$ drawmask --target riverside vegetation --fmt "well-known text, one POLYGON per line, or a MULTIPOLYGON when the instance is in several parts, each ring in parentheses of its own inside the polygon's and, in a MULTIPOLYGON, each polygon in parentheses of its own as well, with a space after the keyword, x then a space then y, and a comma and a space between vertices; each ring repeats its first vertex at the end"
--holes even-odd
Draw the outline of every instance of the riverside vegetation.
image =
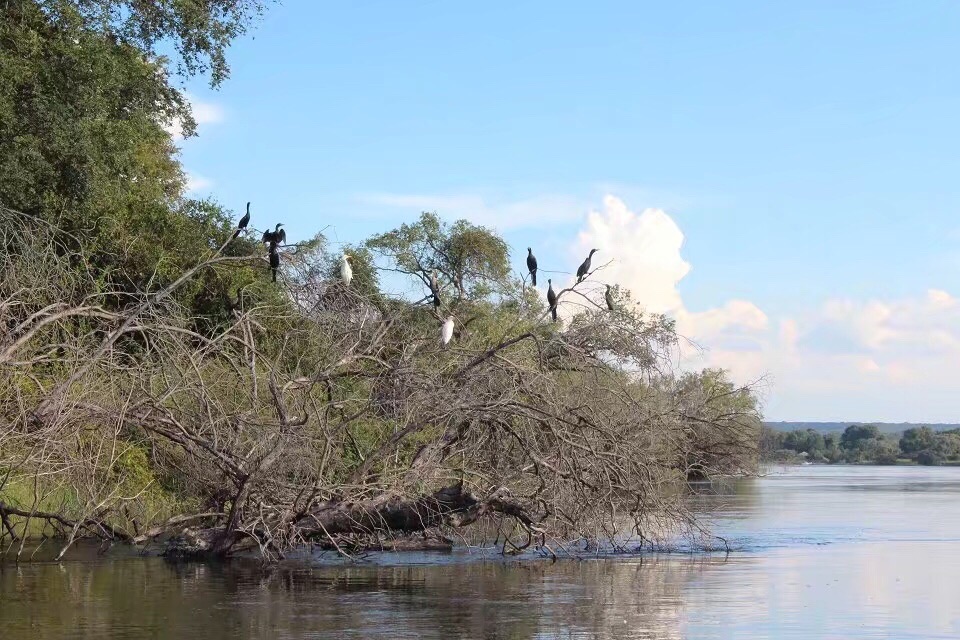
MULTIPOLYGON (((603 262, 558 294, 565 322, 555 324, 540 292, 510 269, 510 248, 496 232, 461 220, 448 225, 433 213, 334 252, 323 235, 270 250, 278 271, 276 283, 254 227, 273 228, 254 208, 249 230, 235 230, 237 216, 212 200, 191 200, 168 127, 175 122, 192 134, 189 102, 172 84, 168 68, 184 76, 208 72, 214 86, 227 78, 226 47, 265 6, 260 1, 143 3, 112 0, 17 0, 0 4, 0 342, 0 542, 19 554, 28 536, 56 537, 64 550, 81 536, 144 545, 163 540, 169 552, 224 556, 253 550, 272 560, 310 543, 342 551, 390 547, 410 533, 446 544, 475 524, 505 552, 655 545, 674 535, 705 535, 682 499, 688 478, 755 472, 761 423, 756 395, 717 370, 676 371, 678 337, 670 318, 646 312, 625 290, 603 286, 603 262), (339 277, 342 253, 350 253, 353 277, 347 285, 339 277), (456 318, 452 342, 440 345, 441 321, 456 318), (176 54, 172 60, 156 55, 160 41, 176 54)), ((540 269, 571 271, 541 254, 540 269)))
POLYGON ((764 426, 761 437, 761 450, 763 458, 768 461, 794 461, 801 459, 824 463, 856 463, 885 464, 912 463, 924 465, 960 464, 960 429, 952 429, 938 432, 926 426, 908 428, 900 434, 883 434, 876 425, 850 425, 841 433, 823 433, 814 429, 800 429, 784 432, 764 426))

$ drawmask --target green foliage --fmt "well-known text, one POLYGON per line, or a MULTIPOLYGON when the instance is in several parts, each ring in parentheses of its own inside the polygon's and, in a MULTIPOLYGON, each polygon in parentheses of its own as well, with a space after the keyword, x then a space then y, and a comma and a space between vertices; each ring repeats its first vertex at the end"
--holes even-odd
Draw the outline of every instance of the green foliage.
POLYGON ((874 425, 853 425, 848 427, 840 437, 832 433, 822 434, 812 429, 801 429, 781 433, 765 426, 761 441, 764 458, 768 460, 785 460, 799 454, 805 454, 808 460, 834 463, 843 461, 856 463, 895 464, 902 457, 924 465, 936 465, 960 459, 960 434, 957 430, 937 432, 927 426, 907 428, 899 439, 894 436, 880 433, 879 428, 874 425))
POLYGON ((932 448, 936 442, 936 435, 934 431, 928 427, 924 426, 922 427, 912 428, 905 430, 900 440, 900 449, 904 454, 909 455, 915 454, 923 450, 932 448))
POLYGON ((891 465, 896 463, 898 458, 899 450, 898 442, 894 438, 882 436, 878 438, 861 441, 860 456, 858 461, 867 462, 867 461, 882 465, 891 465))
POLYGON ((264 0, 220 0, 205 2, 177 0, 153 0, 149 2, 134 0, 37 0, 31 4, 57 22, 68 22, 77 27, 103 33, 113 40, 135 48, 148 58, 155 58, 159 44, 168 49, 171 44, 177 55, 177 69, 181 74, 192 75, 209 72, 212 86, 217 86, 229 75, 229 68, 225 54, 230 42, 245 32, 252 19, 263 12, 268 2, 264 0))
POLYGON ((783 447, 799 453, 803 452, 814 458, 818 458, 823 456, 825 449, 825 442, 822 434, 812 429, 807 429, 788 432, 785 437, 783 443, 783 447))
POLYGON ((687 432, 689 440, 685 462, 688 472, 692 477, 709 476, 720 470, 752 471, 758 463, 758 448, 761 437, 762 427, 757 396, 749 388, 736 386, 729 378, 727 371, 720 369, 706 369, 699 372, 691 372, 684 375, 679 382, 681 395, 698 407, 697 414, 688 416, 693 419, 687 432))
POLYGON ((328 260, 327 279, 334 281, 339 280, 343 255, 349 255, 353 276, 350 287, 360 295, 369 298, 380 298, 380 286, 379 275, 372 252, 363 246, 344 245, 341 255, 331 254, 328 260))
POLYGON ((464 299, 476 301, 486 298, 498 287, 508 286, 509 266, 509 249, 505 241, 491 230, 460 220, 451 225, 442 222, 436 214, 424 212, 416 223, 406 224, 390 232, 373 236, 365 245, 375 254, 385 258, 390 268, 419 278, 428 294, 431 271, 436 270, 441 291, 441 298, 446 303, 455 303, 464 299))
MULTIPOLYGON (((175 32, 183 36, 184 53, 197 65, 202 55, 220 56, 222 23, 233 10, 227 5, 221 17, 203 22, 194 13, 213 10, 204 3, 135 3, 144 13, 133 12, 120 24, 99 18, 134 3, 110 2, 41 2, 25 0, 0 5, 0 204, 47 221, 76 240, 72 249, 83 246, 84 258, 105 287, 133 292, 163 286, 228 238, 236 217, 213 202, 183 199, 184 177, 171 138, 162 125, 178 120, 188 135, 194 128, 185 96, 172 87, 160 59, 148 57, 142 45, 175 32), (200 30, 205 26, 218 32, 204 43, 200 30)), ((220 283, 224 289, 210 290, 213 280, 183 291, 184 301, 201 314, 212 313, 210 297, 218 299, 250 275, 220 283)), ((247 256, 260 249, 251 243, 238 242, 230 251, 247 256)))
POLYGON ((862 448, 863 444, 867 441, 876 439, 880 437, 879 429, 874 425, 851 425, 845 429, 841 437, 840 444, 841 448, 847 451, 853 451, 862 448))

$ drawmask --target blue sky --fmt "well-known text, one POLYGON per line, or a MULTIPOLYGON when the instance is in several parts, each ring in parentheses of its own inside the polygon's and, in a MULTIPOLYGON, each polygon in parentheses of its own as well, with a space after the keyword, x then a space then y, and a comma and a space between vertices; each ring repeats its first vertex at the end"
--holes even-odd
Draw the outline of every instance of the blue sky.
POLYGON ((709 352, 702 363, 730 367, 742 380, 767 375, 767 414, 774 419, 960 421, 960 389, 945 380, 960 353, 953 294, 960 294, 960 157, 958 150, 960 3, 942 1, 906 2, 510 2, 478 6, 438 1, 329 3, 286 0, 231 49, 232 76, 217 93, 194 81, 186 87, 203 113, 199 137, 183 143, 183 164, 199 180, 197 190, 239 210, 251 199, 257 222, 284 221, 293 237, 307 236, 329 224, 333 240, 355 241, 415 217, 423 207, 497 226, 514 247, 536 246, 539 259, 575 267, 579 246, 597 232, 609 239, 608 260, 643 245, 666 263, 640 262, 618 273, 630 284, 673 276, 676 294, 650 302, 673 314, 709 352), (639 235, 610 231, 611 215, 639 235))

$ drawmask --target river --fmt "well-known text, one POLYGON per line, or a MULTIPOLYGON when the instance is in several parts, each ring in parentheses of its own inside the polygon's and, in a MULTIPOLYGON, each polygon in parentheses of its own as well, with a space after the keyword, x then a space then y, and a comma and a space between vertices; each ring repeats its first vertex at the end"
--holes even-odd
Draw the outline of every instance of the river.
POLYGON ((734 550, 731 554, 683 554, 577 561, 476 561, 460 554, 387 556, 361 566, 302 566, 262 572, 246 564, 171 564, 159 558, 108 557, 0 566, 0 637, 9 640, 77 638, 202 638, 206 640, 262 638, 475 638, 498 639, 594 638, 960 638, 960 468, 808 466, 773 470, 765 477, 737 482, 734 489, 700 499, 712 510, 715 532, 727 538, 734 550))

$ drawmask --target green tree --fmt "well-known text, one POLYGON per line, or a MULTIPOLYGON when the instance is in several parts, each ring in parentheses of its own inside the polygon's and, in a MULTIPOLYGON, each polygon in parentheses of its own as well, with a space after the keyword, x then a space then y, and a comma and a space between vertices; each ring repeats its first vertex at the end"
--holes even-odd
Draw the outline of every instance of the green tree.
POLYGON ((835 433, 828 433, 824 435, 824 457, 828 462, 833 463, 840 462, 843 458, 843 453, 840 447, 839 436, 835 433))
POLYGON ((823 456, 825 445, 823 435, 814 429, 805 429, 788 432, 783 440, 783 447, 799 453, 806 453, 812 457, 818 458, 823 456))
MULTIPOLYGON (((163 59, 153 49, 162 40, 173 44, 184 72, 210 71, 215 84, 228 72, 223 54, 229 40, 241 31, 259 2, 119 2, 107 0, 22 0, 0 4, 0 205, 44 220, 77 240, 70 246, 84 249, 84 260, 113 290, 140 291, 161 286, 229 237, 233 217, 215 202, 184 199, 184 176, 170 135, 163 127, 177 120, 189 136, 194 128, 188 101, 171 84, 163 59)), ((227 291, 250 279, 249 273, 239 278, 214 278, 182 292, 191 306, 201 290, 219 282, 224 288, 205 294, 219 301, 227 291)), ((258 247, 239 240, 229 251, 237 255, 251 255, 258 247)), ((209 300, 198 302, 197 312, 210 313, 209 300)))
POLYGON ((960 432, 953 430, 948 432, 944 432, 936 434, 936 440, 935 447, 946 460, 955 460, 960 459, 960 432))
POLYGON ((703 371, 687 373, 680 379, 679 392, 692 401, 698 408, 697 416, 692 414, 683 463, 689 477, 697 479, 737 471, 753 472, 757 465, 762 429, 758 398, 749 388, 735 385, 729 378, 728 371, 721 369, 704 369, 703 371))
POLYGON ((936 433, 929 427, 924 426, 920 427, 910 428, 904 431, 899 443, 900 449, 905 455, 913 457, 920 451, 933 448, 936 443, 936 433))
POLYGON ((463 300, 480 301, 498 289, 510 288, 509 249, 505 241, 489 229, 459 219, 451 225, 441 221, 435 213, 424 212, 416 223, 406 224, 390 232, 374 236, 367 241, 367 248, 387 261, 386 268, 414 277, 422 283, 425 301, 429 299, 431 273, 436 270, 442 301, 446 304, 455 304, 463 300))
POLYGON ((899 452, 899 448, 898 443, 894 438, 882 437, 861 441, 863 461, 884 465, 891 465, 896 463, 899 452))
POLYGON ((158 57, 158 45, 163 45, 164 54, 171 49, 176 52, 175 61, 178 73, 187 76, 209 73, 211 85, 218 86, 230 74, 225 52, 231 42, 246 31, 253 18, 262 14, 270 0, 217 0, 209 1, 153 0, 146 2, 138 0, 22 0, 11 4, 30 5, 46 14, 54 22, 69 23, 85 30, 100 33, 114 41, 133 47, 147 59, 158 57))

